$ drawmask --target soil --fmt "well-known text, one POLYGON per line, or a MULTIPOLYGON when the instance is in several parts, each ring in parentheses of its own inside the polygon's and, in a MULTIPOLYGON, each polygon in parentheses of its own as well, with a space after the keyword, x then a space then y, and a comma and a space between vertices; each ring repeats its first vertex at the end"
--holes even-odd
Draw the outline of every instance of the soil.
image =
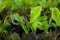
POLYGON ((17 32, 7 33, 0 33, 0 39, 2 40, 60 40, 60 27, 59 29, 52 31, 54 32, 50 32, 47 34, 41 33, 37 33, 36 35, 37 39, 35 37, 33 33, 34 32, 27 34, 23 33, 21 34, 17 32))

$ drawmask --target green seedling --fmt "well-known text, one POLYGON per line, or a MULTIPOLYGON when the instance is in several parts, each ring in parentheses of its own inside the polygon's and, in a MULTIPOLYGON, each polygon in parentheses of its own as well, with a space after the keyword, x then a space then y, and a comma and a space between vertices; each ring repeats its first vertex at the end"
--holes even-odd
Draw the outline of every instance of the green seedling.
POLYGON ((7 22, 8 15, 6 18, 5 16, 4 22, 1 26, 0 24, 0 33, 7 32, 5 29, 11 25, 7 22))
POLYGON ((45 33, 49 33, 48 32, 49 25, 47 20, 47 16, 41 16, 41 13, 42 7, 39 6, 34 8, 31 10, 31 16, 30 21, 31 25, 31 29, 36 31, 37 28, 41 30, 44 30, 45 33))
POLYGON ((30 18, 30 21, 29 24, 32 24, 31 27, 29 27, 29 28, 24 23, 23 19, 18 14, 13 15, 11 14, 11 18, 17 20, 20 24, 26 33, 28 33, 28 30, 29 28, 31 28, 32 30, 36 30, 37 22, 38 20, 37 19, 41 13, 40 13, 41 12, 41 7, 39 6, 34 8, 33 10, 31 10, 31 18, 30 18), (27 29, 28 28, 28 29, 27 29))
POLYGON ((28 28, 25 24, 21 16, 18 15, 18 13, 14 14, 11 14, 10 16, 12 20, 17 20, 24 30, 27 35, 29 30, 28 28))
POLYGON ((52 18, 56 23, 57 26, 60 26, 60 10, 59 12, 58 8, 52 8, 52 18))
POLYGON ((27 33, 28 34, 29 33, 29 29, 33 30, 31 31, 36 31, 37 29, 37 28, 41 30, 44 30, 46 34, 47 33, 48 33, 49 24, 48 24, 47 20, 47 16, 40 16, 41 14, 42 7, 41 6, 37 6, 37 7, 32 8, 30 14, 30 20, 27 24, 26 22, 26 26, 22 18, 21 19, 21 15, 20 17, 16 12, 16 14, 12 14, 10 15, 11 19, 16 20, 18 21, 24 30, 26 34, 27 33))
POLYGON ((38 18, 40 17, 41 13, 42 7, 38 6, 39 7, 36 7, 32 9, 31 10, 30 17, 31 15, 30 19, 30 23, 33 24, 31 26, 32 30, 36 30, 38 22, 39 22, 38 18))

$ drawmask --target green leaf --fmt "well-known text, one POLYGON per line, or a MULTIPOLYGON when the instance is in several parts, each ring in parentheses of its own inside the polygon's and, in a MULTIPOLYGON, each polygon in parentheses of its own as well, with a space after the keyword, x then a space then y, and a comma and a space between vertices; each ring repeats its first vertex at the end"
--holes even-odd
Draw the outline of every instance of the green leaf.
POLYGON ((4 26, 0 25, 0 34, 3 30, 3 27, 4 26))
POLYGON ((30 22, 31 23, 35 21, 33 20, 35 20, 40 16, 42 8, 41 6, 38 6, 32 9, 31 10, 30 17, 31 15, 30 22))
POLYGON ((38 27, 37 28, 41 30, 43 30, 45 29, 41 26, 44 25, 40 22, 38 22, 38 27))
POLYGON ((38 22, 36 19, 32 24, 31 27, 31 29, 36 31, 38 24, 37 26, 38 22))
POLYGON ((3 11, 3 10, 6 6, 6 2, 4 2, 0 0, 0 12, 3 11))
POLYGON ((52 18, 56 23, 59 27, 60 24, 60 16, 58 8, 52 8, 52 18))
POLYGON ((4 26, 2 25, 0 25, 0 33, 7 33, 7 31, 6 31, 4 26))
POLYGON ((1 26, 0 24, 0 33, 7 32, 5 29, 10 26, 10 25, 7 20, 8 16, 6 16, 4 20, 4 22, 1 26))
POLYGON ((10 16, 12 20, 17 20, 20 24, 24 30, 27 35, 29 31, 29 30, 27 26, 25 24, 21 16, 18 15, 18 13, 14 14, 11 14, 10 16))
POLYGON ((39 20, 38 18, 40 17, 42 7, 38 6, 32 9, 31 10, 31 15, 30 13, 31 18, 30 19, 30 23, 32 23, 31 28, 32 30, 36 30, 37 29, 37 25, 39 20))
POLYGON ((10 25, 7 20, 8 16, 6 17, 5 17, 3 25, 4 27, 5 28, 9 26, 10 26, 10 25))
POLYGON ((41 21, 46 21, 47 20, 47 16, 41 16, 39 19, 39 21, 43 22, 41 21))
POLYGON ((38 29, 43 30, 44 30, 45 33, 49 33, 48 32, 49 25, 47 21, 42 21, 44 22, 38 22, 38 26, 39 24, 38 29))

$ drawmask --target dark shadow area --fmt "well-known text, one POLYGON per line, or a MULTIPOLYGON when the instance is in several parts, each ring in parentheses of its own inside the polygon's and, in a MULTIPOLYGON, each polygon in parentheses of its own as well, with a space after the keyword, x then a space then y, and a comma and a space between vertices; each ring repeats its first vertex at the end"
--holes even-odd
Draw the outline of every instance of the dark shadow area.
POLYGON ((0 37, 0 40, 4 40, 4 38, 0 37))
POLYGON ((36 34, 39 33, 43 33, 45 31, 43 30, 37 29, 36 34))
POLYGON ((58 35, 56 39, 56 40, 60 40, 60 35, 58 35))
POLYGON ((49 27, 48 31, 50 32, 51 30, 52 32, 56 29, 54 27, 49 27))
POLYGON ((58 3, 57 7, 60 11, 60 3, 58 3))

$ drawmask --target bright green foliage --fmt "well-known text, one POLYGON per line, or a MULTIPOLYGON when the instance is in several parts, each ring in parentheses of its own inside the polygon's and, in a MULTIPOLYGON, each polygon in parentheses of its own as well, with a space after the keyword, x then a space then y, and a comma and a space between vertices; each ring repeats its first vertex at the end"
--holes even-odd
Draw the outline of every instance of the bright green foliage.
POLYGON ((34 8, 31 10, 31 19, 30 17, 31 28, 32 30, 36 30, 37 28, 41 30, 44 30, 46 34, 47 32, 48 34, 48 30, 49 26, 47 19, 47 16, 40 16, 41 14, 42 7, 38 6, 34 8))
POLYGON ((5 0, 4 2, 0 0, 0 12, 5 8, 7 3, 6 2, 5 0))
POLYGON ((38 29, 40 29, 40 30, 44 30, 44 28, 45 26, 42 25, 46 25, 41 23, 43 23, 46 22, 47 19, 47 16, 42 16, 39 18, 39 22, 38 22, 38 29), (43 27, 42 27, 43 26, 43 27))
POLYGON ((32 23, 31 28, 33 29, 31 30, 36 30, 38 21, 40 21, 38 19, 41 14, 42 7, 38 6, 32 9, 31 10, 30 17, 31 15, 30 19, 30 23, 32 23))
POLYGON ((49 25, 47 21, 42 21, 44 22, 38 22, 39 26, 38 24, 38 29, 43 30, 45 31, 43 32, 47 34, 48 32, 49 25))
POLYGON ((31 10, 30 17, 31 15, 30 22, 30 23, 34 22, 41 14, 42 7, 38 6, 32 9, 31 10))
POLYGON ((43 30, 44 30, 45 33, 49 33, 48 32, 49 25, 47 20, 47 16, 41 16, 38 23, 38 29, 43 30))
POLYGON ((56 23, 59 27, 60 25, 60 13, 58 9, 59 8, 52 8, 52 18, 56 23))
POLYGON ((56 0, 52 1, 53 0, 46 0, 48 1, 44 0, 0 0, 0 12, 5 8, 7 8, 11 10, 18 9, 16 8, 20 8, 24 9, 28 7, 29 8, 39 5, 41 5, 43 7, 56 7, 59 2, 60 4, 60 0, 56 0), (51 3, 52 3, 52 4, 51 5, 51 3))
POLYGON ((57 7, 58 3, 60 3, 58 0, 40 0, 40 5, 43 7, 57 7), (52 3, 52 4, 51 5, 51 3, 52 3))
POLYGON ((47 20, 47 16, 41 16, 39 20, 41 22, 46 21, 47 20))

